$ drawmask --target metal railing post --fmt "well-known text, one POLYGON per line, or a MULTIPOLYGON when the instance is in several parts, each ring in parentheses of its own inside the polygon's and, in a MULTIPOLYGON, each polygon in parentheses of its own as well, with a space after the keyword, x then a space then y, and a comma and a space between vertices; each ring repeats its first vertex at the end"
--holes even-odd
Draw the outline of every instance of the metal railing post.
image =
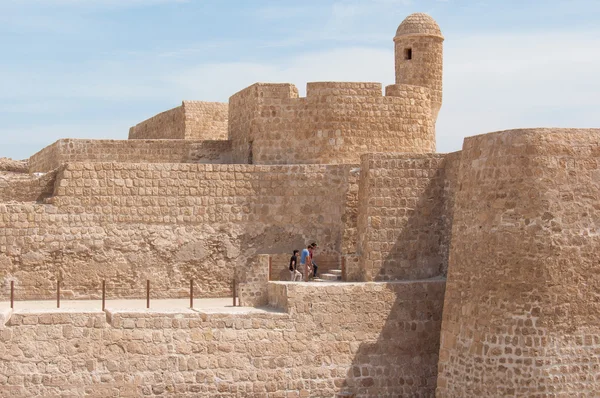
POLYGON ((105 303, 106 293, 105 284, 105 280, 103 280, 102 283, 102 311, 106 310, 105 309, 105 303))
POLYGON ((150 280, 147 280, 146 293, 146 308, 149 309, 150 307, 150 280))
POLYGON ((11 280, 10 289, 10 301, 11 309, 14 309, 14 281, 11 280))
POLYGON ((237 303, 236 296, 236 282, 234 278, 233 283, 233 306, 235 307, 237 303))
POLYGON ((190 281, 190 308, 193 309, 194 301, 194 281, 192 278, 190 281))
POLYGON ((57 279, 57 308, 60 308, 60 284, 61 280, 59 279, 57 279))

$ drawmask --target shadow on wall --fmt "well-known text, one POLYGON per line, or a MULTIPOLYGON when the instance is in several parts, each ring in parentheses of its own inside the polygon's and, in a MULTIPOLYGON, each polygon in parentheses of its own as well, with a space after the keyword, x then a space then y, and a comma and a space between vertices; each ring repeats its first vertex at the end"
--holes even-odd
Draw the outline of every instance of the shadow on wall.
MULTIPOLYGON (((383 260, 379 274, 372 275, 377 279, 396 280, 387 286, 395 291, 395 299, 389 310, 389 315, 379 335, 370 340, 368 335, 356 349, 352 365, 340 390, 338 397, 386 396, 408 396, 431 397, 435 395, 445 281, 443 277, 447 268, 449 239, 451 227, 452 212, 445 214, 444 191, 448 189, 445 183, 445 167, 440 167, 424 188, 413 208, 391 209, 391 214, 406 214, 395 219, 391 225, 402 226, 396 231, 399 235, 394 245, 383 260), (427 281, 422 280, 427 278, 434 278, 427 281)), ((386 303, 371 302, 374 311, 379 311, 386 303)))

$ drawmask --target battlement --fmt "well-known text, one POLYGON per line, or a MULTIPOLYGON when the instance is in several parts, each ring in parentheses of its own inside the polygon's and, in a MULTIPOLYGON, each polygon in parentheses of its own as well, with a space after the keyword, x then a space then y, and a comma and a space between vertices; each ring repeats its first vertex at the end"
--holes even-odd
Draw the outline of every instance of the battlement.
POLYGON ((255 84, 233 95, 230 99, 230 109, 229 138, 232 142, 232 154, 234 163, 275 164, 315 163, 319 164, 358 163, 362 153, 377 152, 398 152, 427 153, 435 151, 435 124, 431 114, 431 95, 427 88, 408 85, 397 85, 384 97, 380 83, 330 82, 307 83, 307 97, 298 97, 296 87, 290 84, 255 84))
POLYGON ((349 96, 372 97, 380 97, 382 94, 382 87, 381 83, 364 82, 312 82, 307 83, 306 98, 316 97, 337 96, 349 96))

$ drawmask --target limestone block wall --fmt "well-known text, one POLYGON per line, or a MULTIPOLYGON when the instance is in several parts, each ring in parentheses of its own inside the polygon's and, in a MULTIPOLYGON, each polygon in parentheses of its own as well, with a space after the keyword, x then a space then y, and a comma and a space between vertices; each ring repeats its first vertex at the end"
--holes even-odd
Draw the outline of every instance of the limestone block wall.
POLYGON ((534 129, 507 131, 467 138, 463 147, 453 224, 453 236, 444 309, 437 397, 489 396, 596 396, 600 390, 600 361, 599 356, 600 308, 597 297, 600 280, 598 265, 600 218, 600 129, 534 129))
POLYGON ((226 140, 228 128, 228 104, 226 103, 195 101, 183 101, 182 105, 167 111, 161 113, 130 128, 129 135, 129 139, 174 139, 197 140, 226 140))
POLYGON ((57 278, 62 278, 64 297, 82 298, 99 296, 101 281, 106 279, 109 297, 143 297, 145 279, 151 279, 156 297, 186 297, 191 278, 197 282, 197 295, 207 297, 230 296, 235 267, 249 266, 253 254, 285 253, 312 241, 319 241, 319 263, 325 268, 339 267, 350 167, 346 165, 261 166, 241 165, 82 163, 71 163, 59 168, 55 194, 48 205, 24 204, 0 204, 0 297, 7 297, 10 280, 15 280, 20 299, 52 297, 57 278))
POLYGON ((235 163, 274 164, 302 164, 306 163, 327 164, 345 163, 352 164, 358 163, 361 154, 371 152, 403 152, 426 153, 435 152, 435 136, 431 113, 430 92, 428 88, 405 85, 399 86, 391 96, 382 96, 380 83, 346 83, 324 82, 307 84, 307 97, 298 99, 298 90, 292 84, 255 84, 230 97, 229 137, 232 142, 233 159, 235 163))
POLYGON ((435 390, 437 355, 444 281, 414 283, 326 285, 279 284, 289 303, 285 312, 223 314, 188 311, 177 313, 112 311, 80 313, 54 311, 45 313, 21 312, 12 314, 5 328, 0 331, 0 396, 165 396, 216 397, 253 396, 331 397, 340 392, 351 392, 357 397, 388 396, 431 396, 435 390))
POLYGON ((130 128, 129 133, 129 139, 185 139, 185 116, 183 106, 179 106, 156 115, 130 128))
POLYGON ((443 37, 439 36, 419 35, 403 35, 394 37, 395 47, 395 61, 396 83, 398 85, 409 84, 417 86, 426 87, 431 90, 432 116, 435 123, 442 104, 443 56, 443 37), (411 59, 406 59, 405 50, 411 49, 411 59))
POLYGON ((231 162, 231 145, 229 141, 218 140, 214 141, 162 140, 100 140, 78 139, 62 139, 33 155, 29 161, 30 172, 45 172, 56 169, 62 164, 72 162, 109 162, 132 163, 205 163, 222 164, 231 162))
POLYGON ((13 173, 0 171, 0 203, 15 202, 41 202, 52 195, 54 191, 54 186, 56 175, 55 171, 39 176, 31 175, 27 173, 13 173))
POLYGON ((352 267, 348 263, 348 275, 351 280, 396 280, 429 278, 443 274, 448 262, 447 255, 450 241, 453 197, 456 183, 447 174, 445 170, 458 160, 442 154, 401 154, 388 153, 362 155, 359 193, 358 248, 359 261, 352 267))
POLYGON ((247 266, 241 267, 237 267, 235 271, 236 273, 235 277, 237 285, 236 288, 240 306, 246 306, 257 307, 267 305, 268 301, 269 264, 269 255, 256 255, 247 266))
POLYGON ((57 168, 61 163, 61 147, 64 140, 59 140, 44 148, 33 155, 32 155, 28 161, 28 168, 30 173, 41 172, 48 172, 57 168))
POLYGON ((194 101, 183 101, 182 106, 183 106, 185 121, 185 140, 228 140, 228 115, 229 103, 194 101))

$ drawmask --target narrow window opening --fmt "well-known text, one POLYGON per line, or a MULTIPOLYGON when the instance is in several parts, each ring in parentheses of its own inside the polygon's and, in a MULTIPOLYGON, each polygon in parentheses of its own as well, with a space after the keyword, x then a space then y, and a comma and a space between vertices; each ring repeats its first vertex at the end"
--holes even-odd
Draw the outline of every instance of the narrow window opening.
POLYGON ((248 159, 248 164, 253 164, 253 141, 251 141, 249 142, 248 159))
POLYGON ((406 48, 404 51, 404 59, 407 60, 411 60, 412 58, 412 48, 406 48))

